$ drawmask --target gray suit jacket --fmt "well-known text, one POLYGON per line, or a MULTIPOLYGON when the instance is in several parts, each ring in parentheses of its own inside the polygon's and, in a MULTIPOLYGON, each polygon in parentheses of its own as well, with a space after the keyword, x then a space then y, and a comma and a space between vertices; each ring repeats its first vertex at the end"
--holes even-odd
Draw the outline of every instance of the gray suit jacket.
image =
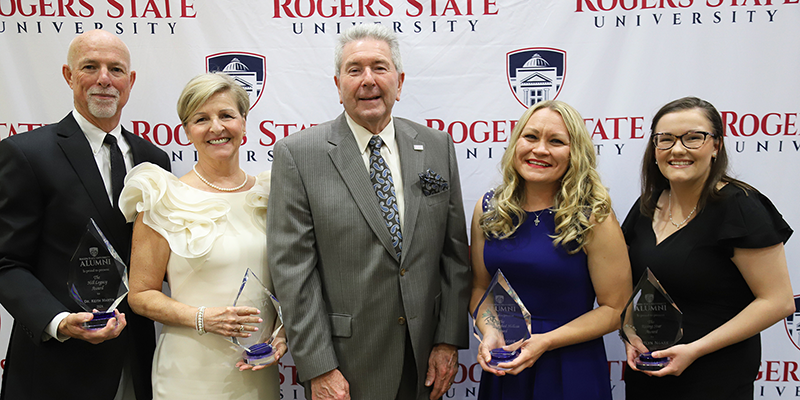
POLYGON ((297 366, 300 380, 305 381, 338 367, 349 383, 352 399, 394 399, 400 382, 407 333, 410 337, 418 373, 418 397, 427 399, 429 391, 424 387, 429 353, 436 343, 448 343, 464 349, 469 345, 467 312, 470 280, 465 220, 456 158, 451 138, 446 134, 400 118, 394 120, 404 186, 403 260, 397 259, 373 189, 354 137, 343 114, 336 119, 281 139, 275 146, 271 189, 267 218, 268 261, 277 297, 281 301, 290 349, 297 366), (432 169, 449 182, 449 190, 425 196, 421 190, 419 174, 432 169))

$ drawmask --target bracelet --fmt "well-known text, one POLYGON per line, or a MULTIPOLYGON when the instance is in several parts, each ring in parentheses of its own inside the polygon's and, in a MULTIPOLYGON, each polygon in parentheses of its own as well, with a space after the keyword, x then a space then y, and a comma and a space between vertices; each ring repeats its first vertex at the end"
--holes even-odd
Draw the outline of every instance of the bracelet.
POLYGON ((204 306, 200 306, 197 311, 196 316, 196 321, 195 327, 199 335, 204 335, 206 332, 204 328, 204 314, 206 307, 204 306))

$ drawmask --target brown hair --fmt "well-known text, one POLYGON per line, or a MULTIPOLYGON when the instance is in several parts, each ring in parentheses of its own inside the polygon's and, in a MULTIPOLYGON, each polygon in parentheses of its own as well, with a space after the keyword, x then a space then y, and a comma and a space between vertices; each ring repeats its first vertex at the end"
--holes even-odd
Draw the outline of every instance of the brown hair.
POLYGON ((713 139, 718 145, 717 156, 712 161, 709 174, 702 190, 697 206, 700 211, 708 201, 717 201, 720 197, 717 187, 719 183, 732 183, 746 190, 756 190, 750 186, 728 175, 728 159, 724 142, 725 131, 721 116, 717 109, 710 102, 694 97, 685 97, 670 102, 660 108, 653 118, 650 130, 650 139, 645 150, 642 163, 640 213, 652 219, 657 205, 658 197, 662 191, 669 188, 669 181, 661 172, 656 163, 653 137, 657 124, 663 116, 675 112, 696 109, 702 112, 711 124, 713 139))

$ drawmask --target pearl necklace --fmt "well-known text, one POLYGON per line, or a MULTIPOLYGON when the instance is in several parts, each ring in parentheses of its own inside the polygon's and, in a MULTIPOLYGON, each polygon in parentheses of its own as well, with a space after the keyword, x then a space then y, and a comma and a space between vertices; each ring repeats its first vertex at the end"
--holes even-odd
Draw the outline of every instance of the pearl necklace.
POLYGON ((696 204, 695 206, 686 218, 680 223, 678 223, 674 222, 672 215, 671 204, 671 192, 670 190, 669 199, 669 220, 675 227, 679 229, 682 226, 692 217, 696 210, 697 206, 696 204))
POLYGON ((197 171, 196 167, 196 163, 192 168, 192 169, 196 176, 204 183, 210 187, 219 191, 226 192, 233 192, 241 189, 247 184, 248 178, 247 174, 245 172, 245 179, 241 184, 236 187, 230 188, 223 188, 213 184, 206 179, 197 171))

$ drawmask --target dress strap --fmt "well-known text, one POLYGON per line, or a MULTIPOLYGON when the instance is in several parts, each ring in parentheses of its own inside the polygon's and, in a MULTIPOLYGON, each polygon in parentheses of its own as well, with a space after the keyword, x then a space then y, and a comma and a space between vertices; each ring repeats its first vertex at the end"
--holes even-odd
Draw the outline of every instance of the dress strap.
POLYGON ((495 193, 495 189, 491 189, 491 190, 484 194, 484 195, 482 199, 482 209, 484 213, 488 211, 488 210, 492 208, 491 204, 491 200, 492 200, 495 193))

